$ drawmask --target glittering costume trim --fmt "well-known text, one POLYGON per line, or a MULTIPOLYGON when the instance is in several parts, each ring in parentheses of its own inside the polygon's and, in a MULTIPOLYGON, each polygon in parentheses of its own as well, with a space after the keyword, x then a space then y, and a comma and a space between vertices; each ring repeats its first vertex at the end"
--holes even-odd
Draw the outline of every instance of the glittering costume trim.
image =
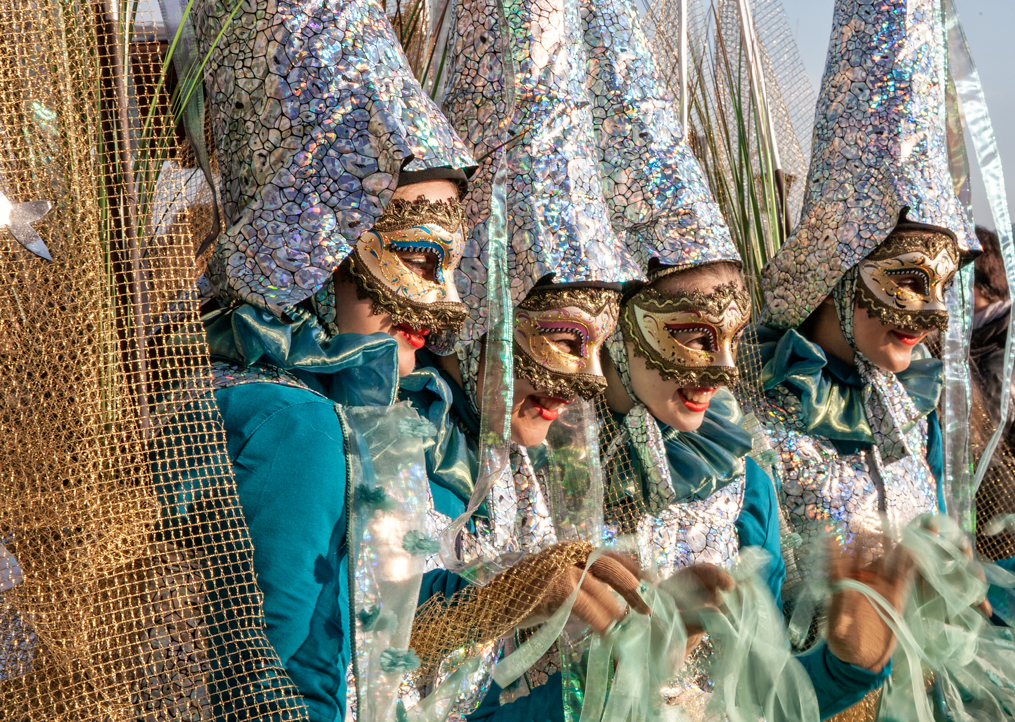
POLYGON ((513 349, 515 362, 514 371, 516 375, 528 381, 538 390, 543 391, 554 397, 565 399, 576 397, 587 399, 594 399, 605 390, 608 381, 603 377, 586 373, 572 374, 564 374, 550 370, 531 357, 517 342, 513 340, 513 349))
POLYGON ((357 286, 357 294, 360 299, 370 299, 373 303, 373 312, 377 314, 386 313, 390 315, 393 325, 407 324, 415 329, 428 328, 433 332, 457 332, 465 321, 467 310, 464 304, 456 302, 442 302, 427 304, 418 303, 398 295, 372 274, 361 260, 358 247, 353 249, 347 269, 357 286))
POLYGON ((517 308, 522 310, 537 311, 544 311, 572 306, 580 309, 595 317, 604 313, 611 304, 618 305, 621 295, 619 291, 609 288, 602 288, 590 286, 568 287, 563 288, 548 285, 534 287, 525 299, 518 304, 517 308))
POLYGON ((467 587, 448 599, 439 594, 434 595, 418 609, 414 620, 410 645, 420 658, 419 678, 424 680, 433 675, 442 661, 458 649, 495 640, 505 636, 531 614, 546 594, 546 579, 555 579, 565 568, 584 563, 594 547, 588 542, 573 542, 559 545, 537 556, 524 559, 496 577, 488 585, 467 587))
POLYGON ((375 223, 372 229, 378 232, 392 232, 422 225, 433 224, 441 227, 452 233, 464 230, 464 211, 460 202, 456 200, 446 201, 432 201, 425 199, 410 201, 398 198, 390 203, 381 217, 375 223))

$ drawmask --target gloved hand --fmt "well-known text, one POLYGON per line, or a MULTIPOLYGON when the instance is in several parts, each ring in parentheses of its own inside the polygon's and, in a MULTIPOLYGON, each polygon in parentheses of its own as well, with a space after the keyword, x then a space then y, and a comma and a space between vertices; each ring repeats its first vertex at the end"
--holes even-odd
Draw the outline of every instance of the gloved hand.
MULTIPOLYGON (((602 634, 615 622, 620 621, 626 613, 610 590, 614 590, 636 611, 647 615, 650 610, 637 591, 641 583, 639 577, 639 565, 631 556, 607 552, 594 561, 579 590, 571 614, 587 623, 598 633, 602 634)), ((529 617, 522 623, 524 627, 543 621, 564 604, 580 580, 585 565, 577 564, 565 568, 553 579, 547 580, 544 595, 529 617)), ((552 553, 552 547, 540 553, 552 553)))
POLYGON ((685 567, 658 585, 659 589, 673 596, 676 601, 688 635, 686 653, 689 654, 701 641, 704 635, 701 619, 702 614, 709 611, 718 612, 721 607, 720 591, 727 592, 732 591, 735 586, 733 578, 721 568, 711 564, 703 563, 685 567))
MULTIPOLYGON (((828 611, 827 645, 830 651, 842 661, 873 672, 880 672, 889 661, 896 645, 896 637, 867 596, 857 591, 844 589, 833 594, 828 611)), ((855 579, 877 592, 899 612, 903 610, 912 586, 914 563, 908 551, 900 545, 893 546, 883 555, 866 565, 857 544, 852 549, 844 549, 832 538, 829 542, 830 560, 829 574, 832 585, 844 579, 855 579)))

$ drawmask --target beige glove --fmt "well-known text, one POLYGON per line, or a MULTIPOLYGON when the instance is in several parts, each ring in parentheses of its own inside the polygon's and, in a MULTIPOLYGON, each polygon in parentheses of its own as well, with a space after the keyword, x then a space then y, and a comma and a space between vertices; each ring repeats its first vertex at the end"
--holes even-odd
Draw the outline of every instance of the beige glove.
MULTIPOLYGON (((602 555, 593 563, 578 592, 572 614, 588 624, 598 633, 602 634, 615 622, 620 621, 626 613, 610 590, 615 590, 632 608, 645 615, 650 611, 638 592, 640 584, 638 564, 629 556, 610 552, 602 555)), ((541 600, 524 623, 530 625, 545 620, 565 602, 574 590, 581 578, 584 565, 580 563, 563 569, 555 578, 548 580, 541 600)))
MULTIPOLYGON (((830 651, 842 661, 875 672, 881 671, 890 659, 897 641, 895 636, 870 600, 859 591, 843 590, 833 594, 828 611, 827 643, 830 651)), ((864 566, 863 555, 857 548, 843 550, 834 539, 829 541, 830 553, 830 580, 833 585, 844 579, 855 579, 877 592, 899 612, 903 610, 912 586, 914 564, 911 556, 904 547, 896 545, 881 557, 864 566)))

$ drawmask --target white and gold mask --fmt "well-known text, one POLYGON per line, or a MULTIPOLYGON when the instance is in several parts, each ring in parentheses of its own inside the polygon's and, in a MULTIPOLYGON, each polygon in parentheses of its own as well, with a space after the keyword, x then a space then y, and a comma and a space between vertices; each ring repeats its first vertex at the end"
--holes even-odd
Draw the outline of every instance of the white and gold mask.
POLYGON ((592 285, 542 286, 537 285, 516 308, 514 328, 515 372, 539 389, 559 398, 569 399, 575 396, 588 399, 597 396, 606 386, 599 355, 603 343, 616 326, 620 296, 619 289, 592 285), (562 332, 571 334, 577 342, 573 354, 547 339, 547 335, 562 332))
POLYGON ((626 302, 621 317, 621 325, 625 342, 632 345, 635 353, 646 360, 648 367, 658 370, 664 379, 677 379, 682 386, 712 387, 730 384, 737 380, 736 344, 742 330, 749 323, 751 304, 747 293, 736 281, 719 286, 707 296, 696 288, 692 293, 678 292, 664 293, 649 287, 637 293, 626 302), (705 340, 702 348, 693 348, 681 342, 679 337, 689 332, 701 334, 705 340))
POLYGON ((887 240, 859 264, 859 281, 856 293, 857 303, 885 323, 918 330, 935 328, 946 331, 948 320, 945 293, 958 268, 959 256, 957 243, 954 237, 945 233, 927 230, 908 230, 892 233, 887 240))
POLYGON ((395 200, 391 203, 373 228, 360 237, 351 255, 350 271, 360 290, 361 297, 370 297, 377 309, 391 314, 393 326, 404 323, 416 328, 426 328, 436 335, 454 334, 461 327, 466 315, 452 277, 464 250, 465 237, 462 207, 457 201, 443 202, 395 200), (398 254, 425 254, 433 258, 433 280, 411 269, 398 254))

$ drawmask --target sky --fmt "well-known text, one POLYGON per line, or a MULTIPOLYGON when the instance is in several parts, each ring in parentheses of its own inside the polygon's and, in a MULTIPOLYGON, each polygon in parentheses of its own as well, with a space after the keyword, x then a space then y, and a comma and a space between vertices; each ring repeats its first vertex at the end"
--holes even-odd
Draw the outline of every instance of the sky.
MULTIPOLYGON (((1015 76, 1015 0, 953 0, 971 48, 971 53, 981 79, 1006 179, 1007 198, 1010 211, 1015 211, 1015 76)), ((813 87, 819 88, 830 36, 833 0, 783 0, 783 4, 813 87)), ((975 157, 970 157, 973 174, 972 196, 974 218, 977 224, 991 228, 995 227, 976 166, 975 157)))

